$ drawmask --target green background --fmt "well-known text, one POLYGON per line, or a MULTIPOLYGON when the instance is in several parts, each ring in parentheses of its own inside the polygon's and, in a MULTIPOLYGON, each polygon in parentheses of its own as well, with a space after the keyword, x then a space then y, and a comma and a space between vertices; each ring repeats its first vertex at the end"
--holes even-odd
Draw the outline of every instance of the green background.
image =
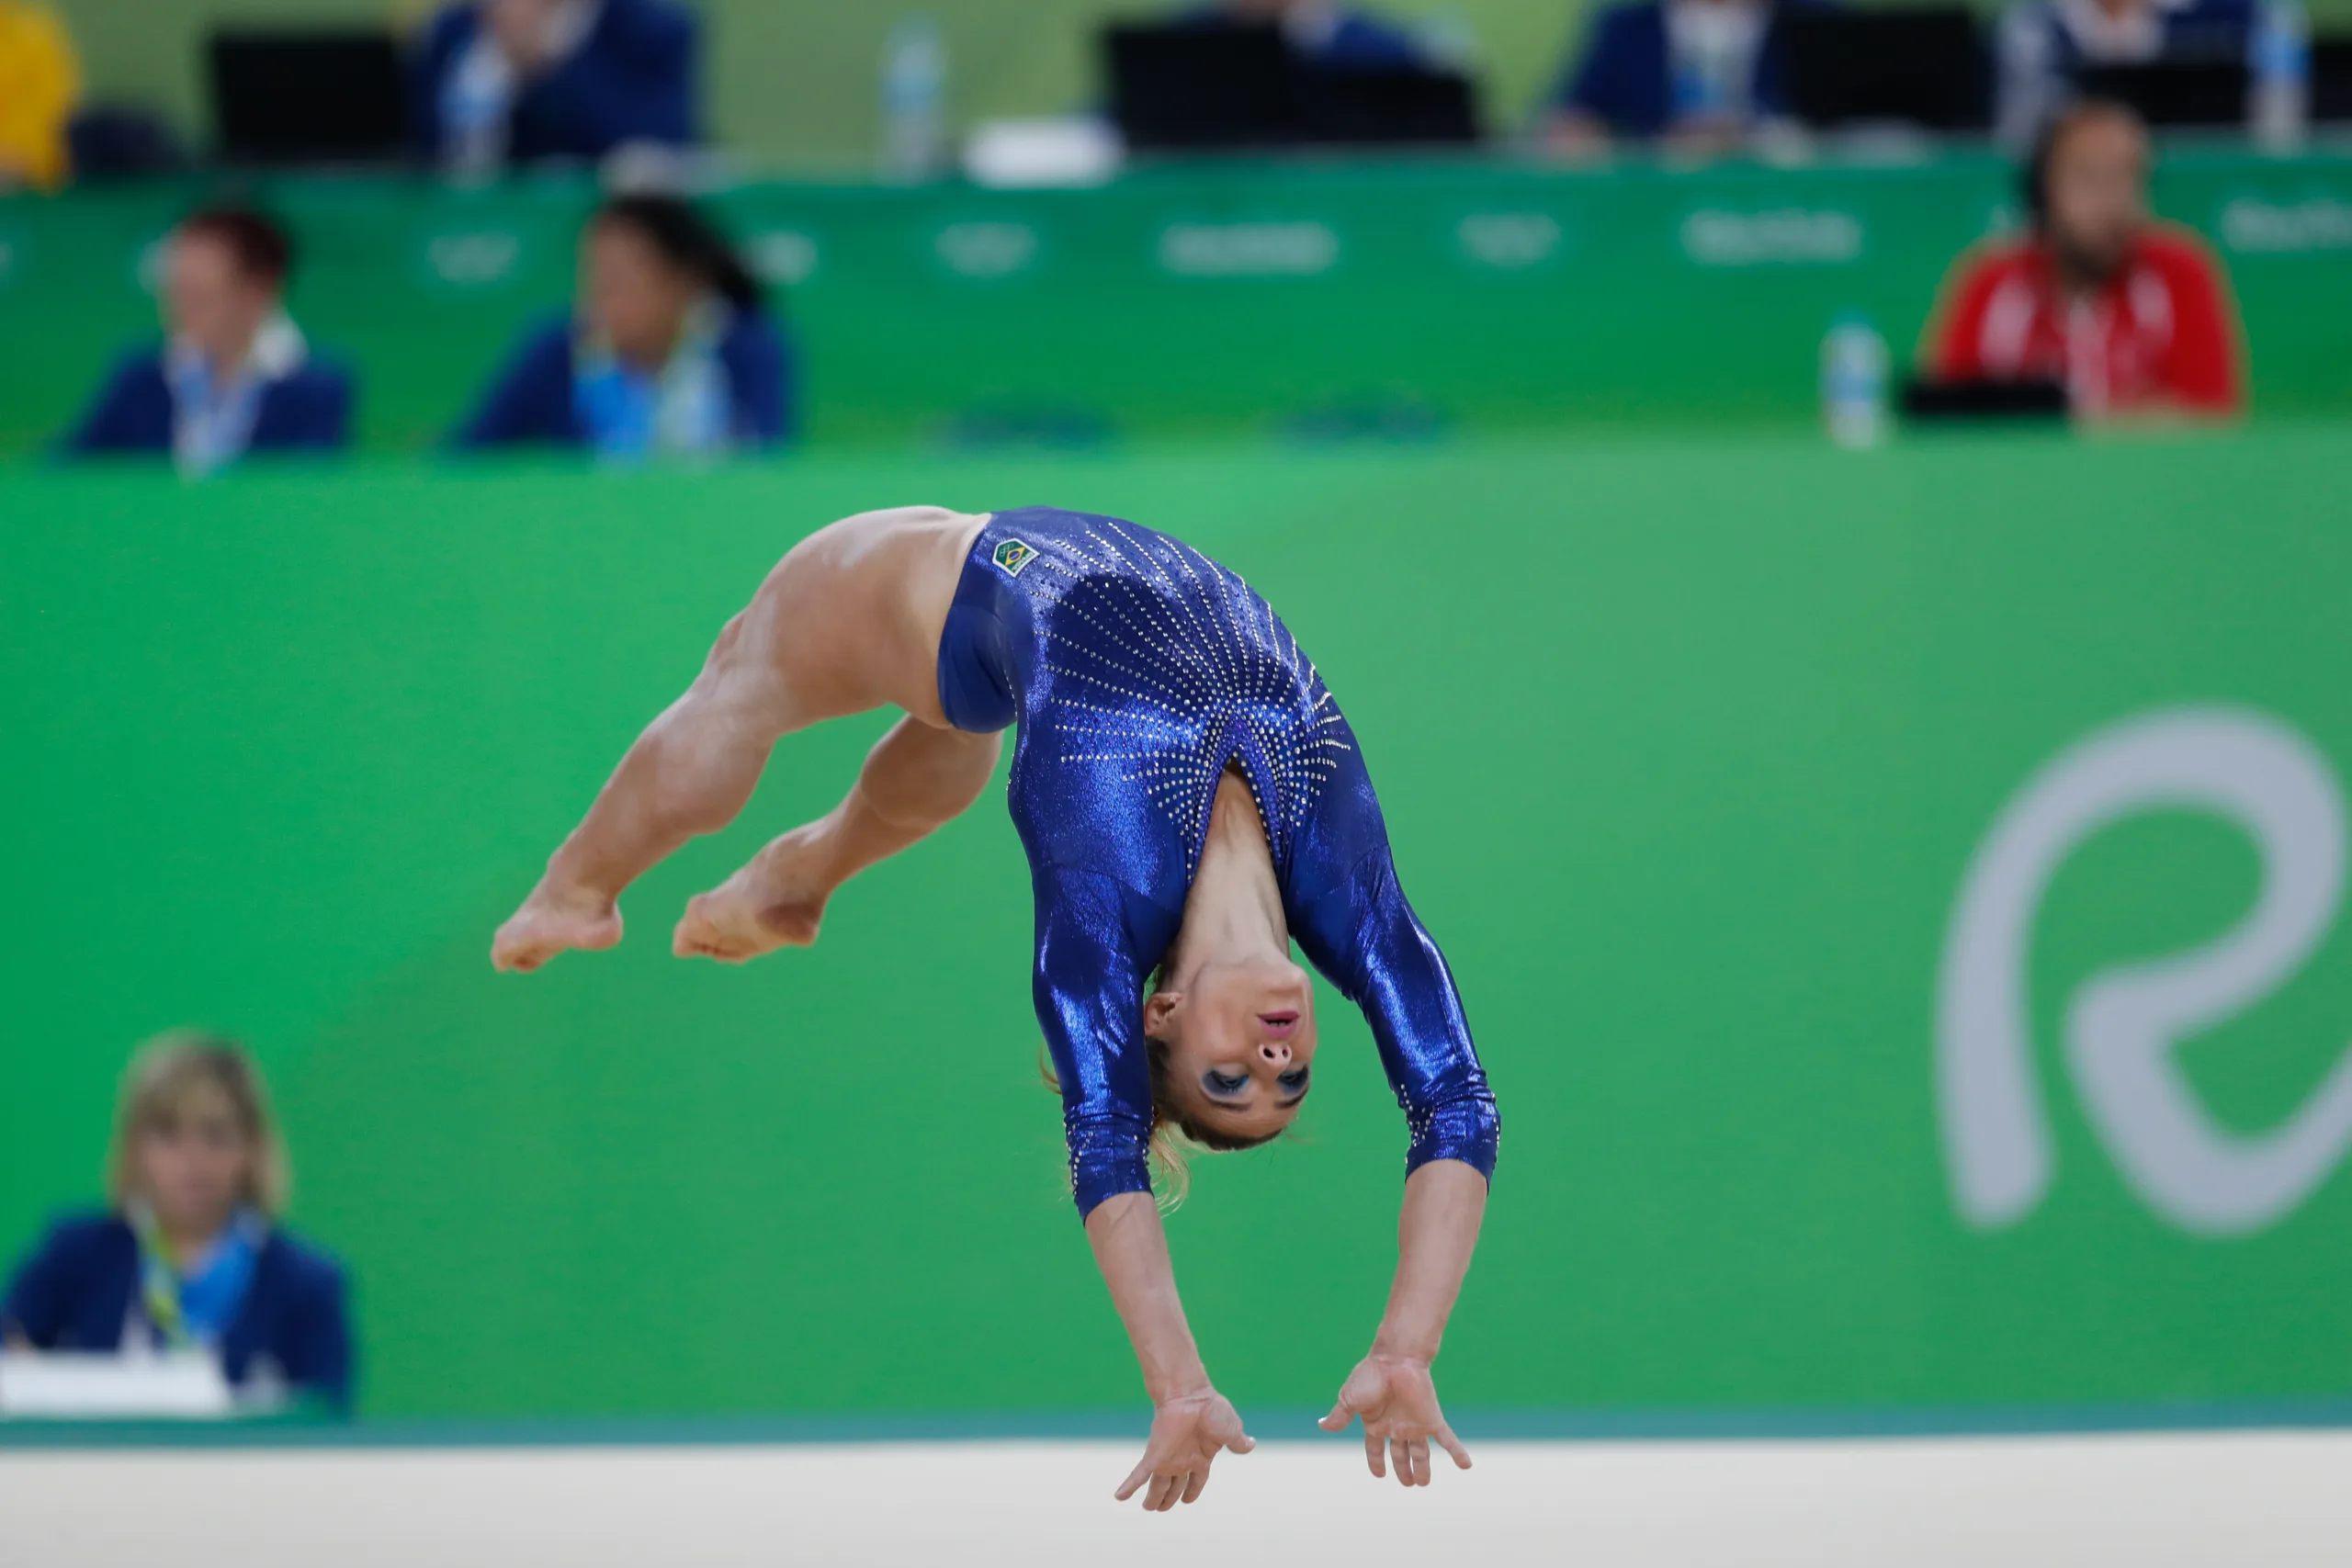
MULTIPOLYGON (((1814 418, 1822 337, 1842 312, 1864 311, 1905 358, 1955 257, 2010 216, 2014 178, 1996 158, 1963 153, 1888 167, 1623 166, 1584 175, 1488 162, 1195 165, 1143 170, 1102 190, 1039 193, 794 183, 743 185, 716 198, 717 210, 776 276, 799 351, 809 440, 829 446, 1024 440, 1082 445, 1122 437, 1351 434, 1679 423, 1792 424, 1814 418)), ((458 421, 528 321, 566 305, 576 227, 594 197, 584 182, 559 179, 473 192, 421 183, 296 179, 270 189, 306 253, 292 307, 315 342, 360 373, 359 438, 376 447, 416 447, 458 421)), ((2281 159, 2183 148, 2158 171, 2156 204, 2214 245, 2243 303, 2259 413, 2352 412, 2352 152, 2281 159)), ((66 424, 117 352, 154 329, 141 259, 198 192, 172 186, 0 203, 0 451, 46 440, 66 424)))
MULTIPOLYGON (((1507 1122, 1488 1229, 1440 1369, 1461 1410, 1903 1410, 2259 1400, 2352 1394, 2352 1182, 2339 1171, 2273 1228, 2227 1242, 2177 1232, 2125 1190, 2052 1058, 2064 998, 2097 969, 2211 941, 2255 896, 2251 847, 2213 819, 2158 814, 2103 833, 2058 874, 2033 944, 2035 1033, 2059 1151, 2045 1205, 1998 1235, 1966 1230, 1947 1196, 1932 1100, 1932 987, 1948 911, 1980 835, 2032 769, 2098 725, 2177 702, 2244 702, 2291 722, 2340 767, 2352 760, 2341 611, 2352 581, 2345 430, 2277 423, 2246 434, 2162 443, 1950 440, 1849 456, 1800 437, 1486 441, 1377 453, 1174 446, 1083 458, 834 454, 712 473, 261 469, 193 488, 155 474, 0 477, 0 722, 8 739, 0 934, 10 997, 0 1090, 0 1252, 15 1254, 53 1208, 95 1197, 116 1076, 137 1038, 188 1021, 243 1032, 267 1066, 292 1139, 299 1226, 339 1252, 356 1278, 369 1412, 389 1416, 1129 1410, 1137 1380, 1061 1187, 1057 1107, 1036 1082, 1022 860, 996 800, 842 894, 819 947, 735 971, 670 959, 666 928, 686 897, 839 795, 879 716, 790 740, 743 818, 633 889, 624 946, 519 979, 489 971, 487 940, 634 732, 691 676, 710 637, 790 541, 837 513, 897 502, 1106 509, 1182 534, 1234 566, 1279 605, 1348 705, 1387 807, 1404 879, 1458 972, 1507 1122)), ((1172 1245, 1208 1364, 1243 1407, 1315 1406, 1368 1342, 1390 1269, 1403 1132, 1360 1022, 1324 997, 1328 1071, 1295 1141, 1204 1163, 1172 1245)), ((2328 1068, 2352 1016, 2352 950, 2339 929, 2294 980, 2185 1053, 2214 1114, 2245 1132, 2274 1125, 2328 1068)))

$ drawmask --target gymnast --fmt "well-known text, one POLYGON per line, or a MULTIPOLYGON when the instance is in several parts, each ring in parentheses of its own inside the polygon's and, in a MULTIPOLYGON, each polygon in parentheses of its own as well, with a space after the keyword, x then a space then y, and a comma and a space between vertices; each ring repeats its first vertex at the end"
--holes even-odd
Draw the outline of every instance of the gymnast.
POLYGON ((1233 1406, 1214 1389, 1182 1312, 1151 1180, 1150 1157, 1263 1145, 1288 1128, 1311 1088, 1317 1034, 1311 987, 1292 942, 1365 1015, 1409 1127, 1398 1267, 1376 1337, 1320 1425, 1336 1433, 1361 1417, 1371 1473, 1426 1486, 1433 1440, 1466 1470, 1471 1459, 1442 1416, 1430 1370, 1476 1246, 1498 1143, 1498 1115, 1447 965, 1398 889, 1377 800, 1349 724, 1283 622, 1238 577, 1171 537, 1114 518, 1039 508, 978 515, 912 507, 837 521, 793 547, 718 637, 699 677, 642 734, 492 947, 498 969, 529 972, 568 948, 605 949, 621 939, 620 892, 693 835, 718 831, 748 801, 775 739, 826 719, 892 705, 904 711, 832 812, 773 841, 718 888, 692 898, 672 938, 675 953, 734 963, 816 939, 829 896, 861 870, 910 846, 966 809, 992 777, 1002 729, 1019 723, 1008 800, 1031 867, 1035 917, 1034 1000, 1063 1098, 1071 1183, 1090 1244, 1136 1352, 1155 1412, 1144 1457, 1114 1493, 1160 1511, 1200 1495, 1217 1453, 1254 1447, 1233 1406))

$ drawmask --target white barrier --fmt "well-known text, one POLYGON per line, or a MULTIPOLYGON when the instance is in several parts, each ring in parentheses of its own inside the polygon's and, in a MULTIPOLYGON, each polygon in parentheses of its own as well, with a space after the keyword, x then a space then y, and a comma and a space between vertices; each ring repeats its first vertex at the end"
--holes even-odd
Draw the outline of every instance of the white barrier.
POLYGON ((1901 1568, 2342 1564, 2352 1538, 2352 1434, 2256 1434, 1767 1443, 1485 1443, 1467 1475, 1444 1467, 1431 1488, 1408 1492, 1365 1475, 1356 1446, 1267 1443, 1252 1455, 1223 1460, 1203 1501, 1162 1517, 1113 1505, 1109 1494, 1134 1457, 1127 1445, 1070 1442, 637 1449, 0 1452, 0 1562, 10 1568, 103 1568, 163 1561, 182 1568, 596 1568, 603 1565, 1087 1564, 1225 1568, 1238 1563, 1573 1564, 1601 1568, 1711 1564, 1901 1568))

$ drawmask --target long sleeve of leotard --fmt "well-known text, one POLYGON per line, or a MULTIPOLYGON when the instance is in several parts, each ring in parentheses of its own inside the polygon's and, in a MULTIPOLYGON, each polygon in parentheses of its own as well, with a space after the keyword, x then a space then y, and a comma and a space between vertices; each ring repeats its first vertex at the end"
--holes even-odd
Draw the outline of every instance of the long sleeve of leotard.
POLYGON ((1082 1216, 1111 1196, 1150 1189, 1148 1152, 1154 1111, 1140 1010, 1145 975, 1136 953, 1164 952, 1177 919, 1108 875, 1047 866, 1035 872, 1036 933, 1034 1003, 1060 1085, 1073 1195, 1082 1216))
POLYGON ((1363 855, 1343 883, 1296 914, 1292 933, 1314 965, 1364 1013, 1408 1127, 1407 1175, 1433 1159, 1459 1159, 1491 1179, 1498 1145, 1499 1122, 1496 1103, 1474 1046, 1454 981, 1439 948, 1415 915, 1397 883, 1389 850, 1384 845, 1363 855))

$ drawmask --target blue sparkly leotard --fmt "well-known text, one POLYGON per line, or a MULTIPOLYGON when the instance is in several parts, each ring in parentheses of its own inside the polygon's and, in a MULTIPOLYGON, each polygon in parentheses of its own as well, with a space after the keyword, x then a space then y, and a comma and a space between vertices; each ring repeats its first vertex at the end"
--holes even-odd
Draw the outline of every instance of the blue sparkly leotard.
POLYGON ((1044 508, 994 513, 971 548, 942 637, 937 682, 947 718, 959 728, 988 733, 1019 722, 1008 800, 1032 869, 1035 910, 1035 1005, 1062 1085, 1073 1188, 1081 1214, 1114 1194, 1149 1190, 1147 1152, 1153 1109, 1139 1017, 1144 986, 1177 933, 1221 774, 1238 764, 1264 821, 1290 932, 1314 966, 1365 1014, 1408 1125, 1408 1172, 1432 1159, 1460 1159, 1491 1176, 1498 1139, 1497 1111, 1446 962, 1398 889, 1381 812, 1353 734, 1314 667, 1273 612, 1239 577, 1176 540, 1119 519, 1044 508))

